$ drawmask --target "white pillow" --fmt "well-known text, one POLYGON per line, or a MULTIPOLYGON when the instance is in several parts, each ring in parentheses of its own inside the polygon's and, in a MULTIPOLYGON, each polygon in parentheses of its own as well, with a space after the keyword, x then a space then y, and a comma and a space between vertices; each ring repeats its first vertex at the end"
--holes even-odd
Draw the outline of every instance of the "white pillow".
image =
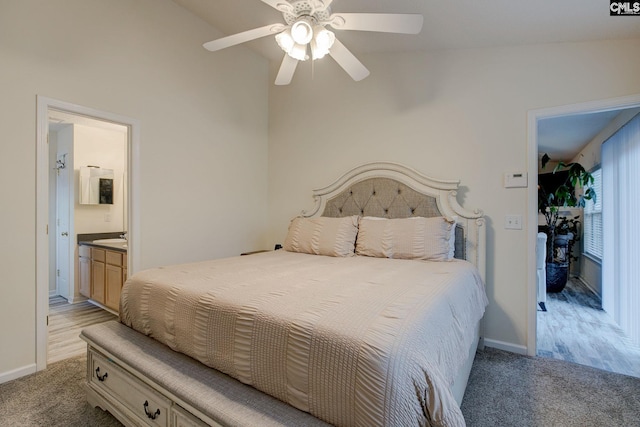
POLYGON ((438 261, 446 261, 453 258, 451 241, 456 223, 443 217, 434 217, 430 218, 416 217, 401 219, 388 219, 372 217, 362 217, 359 222, 359 230, 356 245, 356 254, 375 257, 406 259, 414 259, 438 261))
POLYGON ((299 217, 294 218, 291 222, 283 246, 286 251, 340 257, 353 256, 354 254, 356 236, 358 231, 358 216, 349 216, 340 218, 324 217, 309 218, 299 217))

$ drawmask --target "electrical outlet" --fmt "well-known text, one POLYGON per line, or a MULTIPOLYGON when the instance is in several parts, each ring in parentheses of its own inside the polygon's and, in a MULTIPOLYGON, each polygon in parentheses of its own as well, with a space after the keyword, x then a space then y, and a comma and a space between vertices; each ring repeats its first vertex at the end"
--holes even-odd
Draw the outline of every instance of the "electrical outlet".
POLYGON ((505 218, 505 229, 509 229, 520 230, 522 229, 522 215, 506 215, 505 218))

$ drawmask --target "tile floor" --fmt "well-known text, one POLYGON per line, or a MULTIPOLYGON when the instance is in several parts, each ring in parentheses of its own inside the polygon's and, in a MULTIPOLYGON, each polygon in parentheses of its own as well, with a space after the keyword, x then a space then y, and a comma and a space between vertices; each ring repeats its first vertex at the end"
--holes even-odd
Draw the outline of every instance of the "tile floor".
POLYGON ((633 345, 608 314, 602 310, 600 298, 577 279, 571 279, 561 293, 547 293, 546 312, 538 310, 537 317, 538 321, 537 352, 538 356, 564 360, 630 376, 640 377, 640 347, 633 345))

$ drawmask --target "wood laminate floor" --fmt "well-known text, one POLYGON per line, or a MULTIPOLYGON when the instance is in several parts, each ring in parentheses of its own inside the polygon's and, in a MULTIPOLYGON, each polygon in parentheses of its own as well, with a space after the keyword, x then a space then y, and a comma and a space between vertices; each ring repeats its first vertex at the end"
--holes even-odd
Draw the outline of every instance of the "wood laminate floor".
POLYGON ((95 324, 117 319, 115 315, 94 305, 87 301, 75 304, 69 304, 66 299, 59 296, 49 298, 49 315, 47 363, 51 363, 86 353, 86 343, 79 338, 80 331, 85 327, 95 324))
POLYGON ((539 309, 537 313, 537 352, 538 356, 559 359, 640 378, 640 347, 633 345, 613 320, 608 313, 601 309, 601 300, 580 281, 572 278, 561 293, 547 293, 546 312, 539 309))

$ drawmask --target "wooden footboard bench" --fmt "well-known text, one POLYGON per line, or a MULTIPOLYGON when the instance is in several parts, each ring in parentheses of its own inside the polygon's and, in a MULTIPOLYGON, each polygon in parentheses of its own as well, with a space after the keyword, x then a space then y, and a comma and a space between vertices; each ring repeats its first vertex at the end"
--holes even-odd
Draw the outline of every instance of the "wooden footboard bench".
POLYGON ((329 426, 326 423, 213 369, 207 367, 187 356, 173 351, 164 345, 115 321, 84 328, 80 337, 88 343, 87 381, 86 388, 88 403, 108 411, 126 426, 297 426, 329 426))

